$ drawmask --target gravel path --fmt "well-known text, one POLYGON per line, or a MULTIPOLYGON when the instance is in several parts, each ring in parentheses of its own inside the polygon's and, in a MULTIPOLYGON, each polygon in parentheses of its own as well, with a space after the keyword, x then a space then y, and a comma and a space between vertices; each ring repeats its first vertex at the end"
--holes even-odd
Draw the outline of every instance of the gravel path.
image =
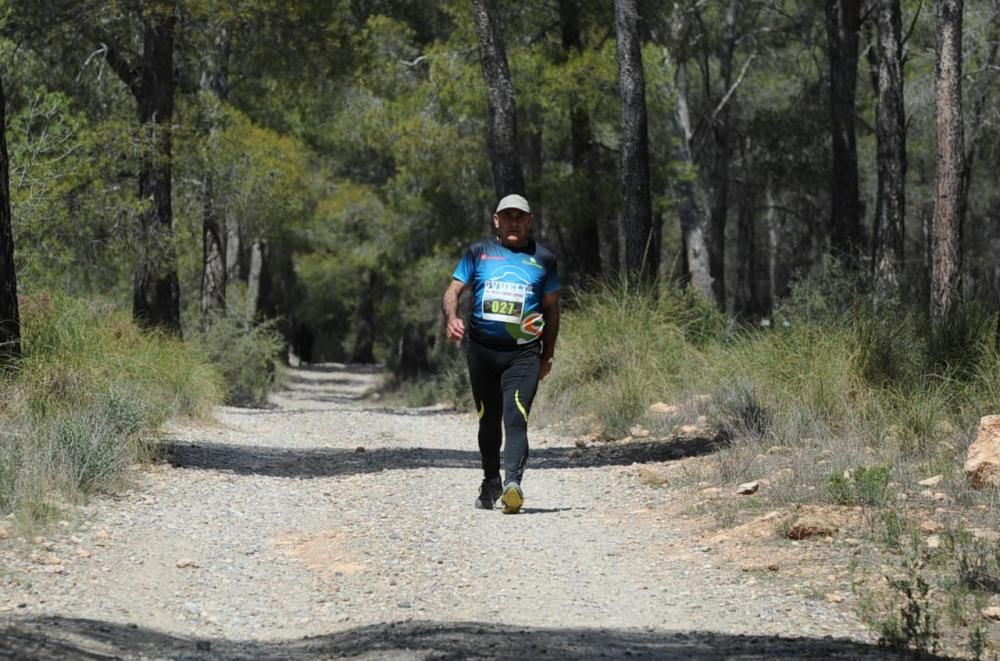
POLYGON ((525 480, 526 508, 517 517, 471 507, 480 478, 474 416, 427 410, 375 408, 361 400, 379 377, 376 373, 330 365, 297 370, 271 410, 219 409, 217 425, 171 430, 168 443, 171 461, 137 473, 135 488, 122 497, 99 499, 82 509, 82 517, 43 539, 4 541, 0 554, 0 657, 167 657, 172 658, 348 656, 406 658, 853 658, 882 656, 859 621, 832 604, 803 597, 794 587, 764 582, 746 586, 746 574, 722 565, 677 522, 659 514, 672 492, 639 485, 631 462, 670 457, 670 449, 639 445, 616 450, 576 449, 571 441, 537 435, 525 480))

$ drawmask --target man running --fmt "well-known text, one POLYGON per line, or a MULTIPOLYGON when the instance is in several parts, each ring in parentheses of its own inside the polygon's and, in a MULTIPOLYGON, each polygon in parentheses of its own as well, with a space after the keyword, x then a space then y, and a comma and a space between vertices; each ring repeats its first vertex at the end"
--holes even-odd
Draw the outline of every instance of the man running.
POLYGON ((459 297, 469 288, 473 293, 468 350, 468 369, 479 420, 478 440, 484 476, 475 507, 490 510, 499 498, 505 513, 518 513, 525 499, 521 485, 528 454, 527 421, 538 383, 551 370, 559 327, 559 300, 560 284, 554 254, 534 240, 531 233, 534 218, 527 200, 519 195, 508 195, 500 201, 492 218, 497 235, 470 245, 452 275, 453 279, 443 296, 442 308, 446 321, 447 338, 459 343, 466 335, 466 323, 458 317, 459 297), (501 424, 506 437, 503 454, 505 478, 501 483, 500 472, 501 424))

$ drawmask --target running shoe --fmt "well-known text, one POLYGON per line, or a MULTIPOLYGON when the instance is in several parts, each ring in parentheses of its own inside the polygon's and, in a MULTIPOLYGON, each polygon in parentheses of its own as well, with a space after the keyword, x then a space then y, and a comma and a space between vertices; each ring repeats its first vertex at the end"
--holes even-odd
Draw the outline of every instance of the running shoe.
POLYGON ((480 487, 479 494, 475 502, 475 507, 479 509, 493 509, 495 503, 500 497, 503 490, 501 480, 499 476, 492 478, 485 478, 482 482, 480 487))
POLYGON ((503 491, 501 499, 503 506, 503 513, 508 514, 514 514, 519 512, 524 502, 524 494, 517 482, 512 482, 507 484, 503 491))

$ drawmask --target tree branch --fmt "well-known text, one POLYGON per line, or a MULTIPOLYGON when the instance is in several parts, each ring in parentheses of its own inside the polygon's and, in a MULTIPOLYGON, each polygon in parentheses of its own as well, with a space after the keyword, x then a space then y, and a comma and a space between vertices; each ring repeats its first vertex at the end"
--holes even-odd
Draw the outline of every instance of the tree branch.
POLYGON ((756 53, 752 53, 744 64, 736 80, 730 87, 710 116, 709 125, 713 124, 719 114, 730 99, 733 94, 743 81, 750 65, 756 56, 756 53))
POLYGON ((98 41, 104 52, 105 60, 111 67, 137 100, 141 97, 142 91, 140 81, 141 79, 139 69, 129 62, 121 55, 117 49, 107 44, 109 40, 98 37, 98 41))

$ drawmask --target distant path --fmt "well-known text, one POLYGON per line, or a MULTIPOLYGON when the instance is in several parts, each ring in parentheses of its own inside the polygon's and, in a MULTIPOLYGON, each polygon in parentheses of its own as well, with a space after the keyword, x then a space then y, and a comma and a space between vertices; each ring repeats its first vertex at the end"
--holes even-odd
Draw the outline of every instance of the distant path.
POLYGON ((171 430, 168 440, 172 462, 139 473, 135 489, 121 497, 100 499, 83 509, 83 523, 46 539, 0 542, 0 656, 250 658, 358 655, 367 658, 720 658, 884 658, 857 621, 824 601, 802 599, 793 586, 745 585, 746 574, 722 566, 661 511, 672 492, 640 486, 629 463, 674 457, 679 449, 640 443, 612 450, 576 449, 571 441, 537 437, 525 482, 526 509, 517 517, 472 508, 480 477, 473 416, 429 410, 373 408, 361 401, 380 376, 370 371, 329 364, 291 372, 291 388, 275 397, 272 410, 218 409, 218 425, 171 430))

